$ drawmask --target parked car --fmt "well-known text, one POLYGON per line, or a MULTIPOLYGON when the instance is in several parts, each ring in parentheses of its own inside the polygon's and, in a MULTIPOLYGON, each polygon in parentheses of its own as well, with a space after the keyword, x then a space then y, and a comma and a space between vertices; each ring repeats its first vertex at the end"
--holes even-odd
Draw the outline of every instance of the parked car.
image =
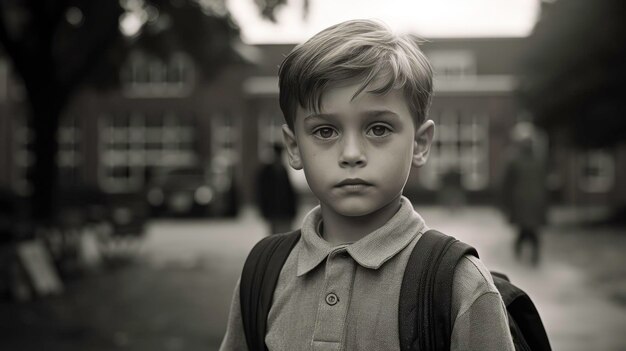
POLYGON ((212 215, 212 208, 215 198, 215 190, 212 184, 210 175, 203 167, 187 167, 173 169, 160 175, 155 175, 153 179, 148 185, 146 195, 152 216, 197 216, 202 217, 212 215))

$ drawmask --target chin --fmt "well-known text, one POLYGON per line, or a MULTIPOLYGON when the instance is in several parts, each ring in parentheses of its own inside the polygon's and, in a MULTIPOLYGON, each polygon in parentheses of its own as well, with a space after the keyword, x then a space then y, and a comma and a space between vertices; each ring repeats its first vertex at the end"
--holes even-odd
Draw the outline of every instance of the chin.
POLYGON ((358 217, 368 215, 378 210, 384 206, 365 199, 356 198, 354 199, 346 199, 339 201, 331 206, 335 212, 344 216, 351 217, 358 217))

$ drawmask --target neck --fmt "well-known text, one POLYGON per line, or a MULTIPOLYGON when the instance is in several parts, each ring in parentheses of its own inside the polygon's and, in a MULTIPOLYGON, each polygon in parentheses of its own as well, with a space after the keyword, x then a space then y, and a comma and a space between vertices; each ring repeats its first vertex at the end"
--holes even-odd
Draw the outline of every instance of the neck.
POLYGON ((323 221, 322 233, 325 240, 334 245, 350 243, 355 242, 384 225, 390 219, 394 216, 399 209, 401 196, 400 195, 388 204, 376 211, 362 216, 344 216, 335 212, 321 204, 321 213, 323 221))

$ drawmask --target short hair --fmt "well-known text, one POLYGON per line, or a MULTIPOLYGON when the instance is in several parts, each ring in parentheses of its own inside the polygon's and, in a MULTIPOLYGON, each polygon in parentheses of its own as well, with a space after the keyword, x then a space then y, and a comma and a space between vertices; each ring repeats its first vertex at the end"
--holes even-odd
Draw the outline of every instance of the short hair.
POLYGON ((305 42, 295 47, 283 61, 279 69, 279 96, 280 108, 289 127, 293 130, 298 106, 318 112, 321 110, 321 101, 323 92, 335 84, 357 79, 363 82, 352 98, 355 98, 364 91, 376 94, 385 94, 394 89, 402 89, 410 111, 417 127, 424 122, 431 102, 433 86, 432 80, 433 70, 425 55, 419 50, 420 39, 411 34, 395 35, 384 23, 374 20, 350 20, 330 27, 320 32, 305 42))

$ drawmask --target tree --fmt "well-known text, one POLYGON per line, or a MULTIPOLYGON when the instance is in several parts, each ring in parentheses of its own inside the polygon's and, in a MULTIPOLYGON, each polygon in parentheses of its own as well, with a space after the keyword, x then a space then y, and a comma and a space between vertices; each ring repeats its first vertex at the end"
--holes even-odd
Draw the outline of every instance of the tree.
MULTIPOLYGON (((101 0, 3 0, 0 4, 0 41, 16 72, 22 81, 30 111, 28 121, 34 133, 33 150, 35 161, 29 176, 33 189, 30 200, 33 219, 39 223, 46 223, 53 218, 57 178, 56 156, 58 148, 56 137, 60 117, 76 90, 88 84, 103 88, 115 87, 119 82, 119 69, 130 49, 138 47, 160 56, 166 56, 177 50, 186 51, 201 64, 201 70, 208 79, 224 65, 238 59, 233 47, 239 36, 239 30, 222 0, 101 0)), ((275 9, 286 1, 257 1, 264 17, 272 19, 275 9)))
POLYGON ((11 59, 15 70, 22 80, 30 110, 29 123, 34 133, 33 150, 35 161, 29 176, 33 189, 31 200, 31 208, 36 219, 47 221, 52 215, 56 177, 56 163, 55 159, 58 147, 56 139, 56 133, 59 122, 59 117, 72 94, 82 81, 91 66, 119 36, 118 21, 122 9, 113 2, 109 1, 86 2, 80 10, 73 6, 77 10, 71 23, 65 18, 71 18, 69 1, 33 1, 7 0, 0 5, 0 39, 6 53, 11 59), (76 29, 80 22, 81 30, 76 29))
POLYGON ((527 54, 522 67, 523 77, 519 92, 524 103, 536 118, 536 122, 550 130, 558 129, 567 131, 573 143, 581 147, 601 147, 614 145, 624 140, 626 136, 626 66, 626 28, 622 17, 625 5, 621 0, 559 0, 543 3, 541 17, 528 40, 527 54))

